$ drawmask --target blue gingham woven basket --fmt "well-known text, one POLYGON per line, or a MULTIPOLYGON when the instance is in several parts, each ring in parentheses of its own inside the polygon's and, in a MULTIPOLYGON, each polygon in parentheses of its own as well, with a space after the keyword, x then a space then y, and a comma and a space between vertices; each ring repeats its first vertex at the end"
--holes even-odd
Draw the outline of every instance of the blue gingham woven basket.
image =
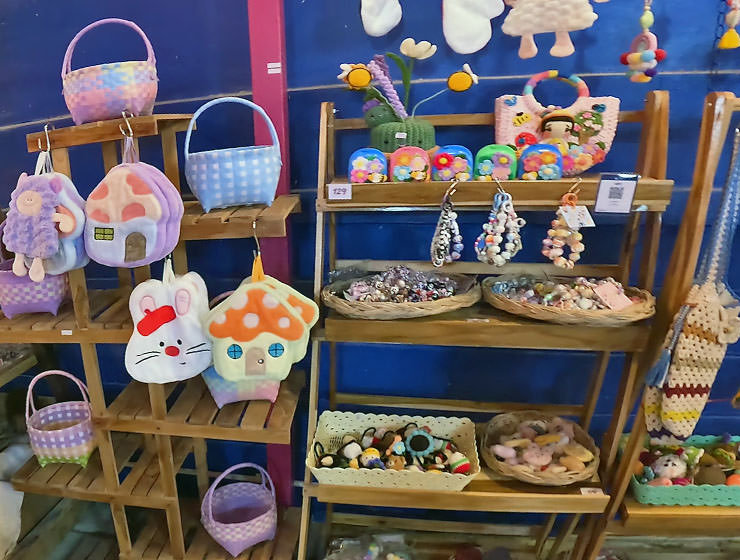
POLYGON ((239 205, 260 204, 271 205, 274 199, 282 165, 279 141, 273 123, 261 107, 248 100, 235 97, 225 97, 215 99, 203 105, 195 112, 188 127, 184 146, 185 174, 189 185, 206 212, 214 208, 222 208, 239 205), (261 115, 266 122, 274 145, 266 146, 248 146, 190 153, 189 148, 192 131, 198 117, 206 110, 212 106, 226 102, 246 105, 261 115))

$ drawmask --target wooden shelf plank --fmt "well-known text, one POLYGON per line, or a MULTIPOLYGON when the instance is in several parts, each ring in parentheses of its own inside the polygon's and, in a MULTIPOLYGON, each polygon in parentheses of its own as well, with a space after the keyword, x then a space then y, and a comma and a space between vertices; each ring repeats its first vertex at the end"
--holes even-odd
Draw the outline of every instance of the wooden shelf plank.
POLYGON ((418 508, 444 510, 536 513, 603 513, 610 498, 606 493, 581 493, 582 488, 602 488, 598 480, 561 487, 537 486, 498 477, 485 467, 482 472, 461 492, 326 485, 312 483, 304 488, 304 494, 315 498, 319 501, 329 503, 384 507, 418 508))
MULTIPOLYGON (((122 136, 119 125, 125 126, 124 118, 100 121, 79 125, 49 130, 49 137, 52 149, 64 148, 88 144, 121 140, 122 136)), ((134 137, 154 136, 159 134, 160 125, 165 123, 176 131, 185 131, 193 115, 187 114, 155 114, 155 115, 135 117, 128 119, 133 131, 134 137)), ((46 149, 46 137, 44 131, 31 133, 26 135, 28 152, 38 152, 40 140, 42 149, 46 149)))
POLYGON ((331 310, 325 320, 324 335, 326 340, 332 342, 386 343, 451 346, 547 349, 621 351, 638 351, 645 345, 650 326, 642 323, 619 327, 602 327, 561 325, 517 317, 495 309, 483 301, 469 308, 434 316, 415 319, 383 320, 367 320, 346 318, 331 310))
POLYGON ((185 214, 182 221, 181 230, 181 240, 227 239, 248 238, 254 236, 253 224, 256 220, 258 237, 262 238, 273 237, 283 237, 287 234, 285 221, 290 214, 300 212, 300 199, 298 195, 282 195, 277 197, 269 207, 262 205, 231 207, 224 209, 215 209, 206 214, 197 201, 185 201, 185 214))
MULTIPOLYGON (((259 543, 234 558, 237 560, 292 560, 298 538, 300 514, 300 508, 289 508, 278 512, 278 526, 274 540, 259 543)), ((131 554, 126 556, 126 560, 172 560, 169 548, 166 524, 153 519, 143 527, 133 545, 131 554)), ((232 558, 203 528, 200 524, 190 519, 185 519, 183 525, 187 527, 186 534, 190 537, 184 560, 226 560, 232 558)))
MULTIPOLYGON (((101 466, 99 451, 96 449, 85 468, 71 464, 51 464, 42 468, 34 456, 12 476, 11 482, 16 490, 36 494, 57 496, 81 500, 164 509, 178 498, 164 496, 161 490, 138 495, 133 492, 135 485, 125 483, 116 491, 112 492, 106 489, 105 482, 101 466)), ((139 434, 116 434, 114 441, 116 463, 121 471, 140 446, 143 440, 139 434)), ((159 488, 157 459, 155 455, 144 452, 134 464, 130 472, 146 472, 150 465, 156 465, 156 476, 151 486, 154 490, 159 488)), ((178 468, 184 460, 190 440, 183 439, 179 445, 175 454, 178 468)))
MULTIPOLYGON (((362 209, 404 208, 437 211, 443 196, 452 183, 448 181, 434 181, 422 183, 391 182, 375 184, 353 184, 351 200, 329 200, 327 186, 323 199, 317 200, 317 209, 325 211, 356 211, 362 209)), ((517 210, 554 210, 565 192, 576 183, 573 177, 554 181, 532 181, 512 180, 500 182, 504 189, 512 195, 517 210)), ((644 207, 649 211, 663 212, 670 203, 674 180, 643 178, 639 181, 632 208, 644 207)), ((495 182, 479 181, 457 183, 454 198, 455 208, 474 210, 489 208, 498 187, 495 182)), ((579 184, 579 203, 589 206, 594 206, 600 178, 586 175, 579 184)), ((336 178, 332 183, 347 183, 347 178, 336 178)))
MULTIPOLYGON (((147 385, 134 381, 127 386, 108 408, 105 415, 95 419, 96 424, 101 428, 115 431, 264 443, 290 444, 291 438, 291 428, 298 401, 298 397, 305 383, 305 372, 294 370, 282 384, 276 402, 262 401, 248 401, 226 405, 219 411, 201 377, 191 379, 172 405, 163 420, 152 419, 148 404, 147 385)), ((165 390, 168 395, 174 390, 176 384, 169 384, 165 390)))
POLYGON ((608 533, 620 535, 691 536, 736 535, 740 529, 740 506, 660 506, 643 504, 636 501, 631 495, 624 499, 621 520, 611 523, 608 528, 608 533))
POLYGON ((8 383, 33 367, 38 363, 36 356, 32 353, 21 353, 16 358, 3 363, 0 367, 0 387, 8 383))

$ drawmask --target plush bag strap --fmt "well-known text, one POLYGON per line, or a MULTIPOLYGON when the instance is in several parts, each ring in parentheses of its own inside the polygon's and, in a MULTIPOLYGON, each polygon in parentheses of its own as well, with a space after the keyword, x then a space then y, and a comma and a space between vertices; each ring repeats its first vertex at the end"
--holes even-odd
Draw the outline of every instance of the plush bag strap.
POLYGON ((32 391, 37 382, 43 378, 54 375, 58 375, 69 378, 77 385, 81 392, 85 403, 89 404, 89 396, 87 388, 79 379, 65 371, 59 370, 48 370, 35 376, 30 383, 27 391, 26 406, 26 420, 28 421, 31 415, 37 411, 33 403, 32 391))
POLYGON ((270 476, 262 467, 256 464, 246 462, 248 463, 241 463, 228 468, 219 475, 207 491, 203 499, 208 518, 209 521, 213 522, 212 509, 212 504, 211 502, 214 491, 219 484, 226 476, 235 471, 244 468, 251 468, 257 470, 261 476, 261 487, 269 489, 274 502, 275 496, 275 492, 274 485, 270 476), (269 488, 267 485, 269 482, 269 488))
POLYGON ((68 46, 64 57, 61 75, 63 79, 71 70, 71 59, 77 43, 83 35, 92 29, 104 24, 115 23, 127 26, 135 30, 141 37, 145 44, 147 52, 147 63, 156 64, 156 61, 153 48, 148 38, 141 28, 131 21, 117 18, 105 18, 92 23, 82 29, 73 39, 68 46))
POLYGON ((578 97, 590 97, 590 92, 588 86, 580 77, 574 74, 567 77, 560 76, 558 70, 550 70, 532 76, 526 84, 523 91, 523 97, 533 111, 540 115, 550 109, 541 105, 534 96, 534 88, 541 82, 548 79, 557 79, 573 86, 577 91, 578 97))
POLYGON ((48 173, 54 173, 51 156, 49 151, 43 150, 39 152, 35 168, 34 175, 38 175, 48 173))
POLYGON ((184 153, 186 161, 190 155, 189 148, 191 135, 197 119, 202 113, 211 107, 223 103, 237 103, 249 107, 260 115, 266 123, 268 127, 273 144, 277 149, 279 153, 280 145, 276 130, 271 120, 264 110, 258 105, 246 99, 235 97, 222 97, 210 101, 201 106, 194 114, 189 124, 186 135, 184 147, 184 153))

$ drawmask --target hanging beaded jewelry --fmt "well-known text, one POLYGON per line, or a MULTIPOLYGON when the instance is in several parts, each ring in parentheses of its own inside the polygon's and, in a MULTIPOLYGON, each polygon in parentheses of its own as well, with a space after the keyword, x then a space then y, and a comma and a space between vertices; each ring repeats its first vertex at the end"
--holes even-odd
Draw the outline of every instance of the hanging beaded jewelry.
POLYGON ((456 191, 455 187, 458 181, 455 181, 446 191, 441 204, 441 212, 431 244, 431 262, 436 267, 441 267, 446 263, 450 263, 460 259, 464 246, 457 221, 457 214, 454 210, 454 205, 451 198, 456 191))
MULTIPOLYGON (((548 230, 548 237, 543 240, 542 254, 550 259, 556 267, 573 269, 576 263, 581 257, 581 253, 585 250, 585 246, 582 242, 582 234, 576 229, 570 227, 559 209, 556 213, 556 219, 551 222, 552 228, 548 230), (567 259, 563 254, 566 244, 571 249, 567 259)), ((575 183, 561 199, 561 206, 567 206, 576 207, 578 200, 577 194, 580 190, 575 183)))
POLYGON ((492 208, 489 214, 488 222, 482 225, 483 232, 476 238, 475 249, 478 260, 490 265, 502 266, 512 259, 522 248, 522 243, 519 231, 527 223, 524 219, 517 216, 515 212, 511 195, 502 188, 499 180, 495 179, 498 184, 498 192, 494 197, 492 208), (500 247, 505 238, 506 240, 503 251, 500 247))

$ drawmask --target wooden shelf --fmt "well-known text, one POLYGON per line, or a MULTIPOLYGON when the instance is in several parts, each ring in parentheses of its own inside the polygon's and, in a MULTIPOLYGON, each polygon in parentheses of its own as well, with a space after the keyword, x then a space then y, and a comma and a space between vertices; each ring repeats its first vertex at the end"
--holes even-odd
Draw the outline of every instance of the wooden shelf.
MULTIPOLYGON (((122 140, 122 134, 119 126, 127 127, 123 118, 99 121, 80 125, 48 130, 52 149, 64 148, 95 143, 122 140)), ((148 116, 133 117, 128 119, 131 125, 134 137, 158 136, 162 129, 167 128, 176 132, 186 131, 192 116, 191 114, 156 114, 148 116)), ((39 140, 42 148, 46 149, 46 134, 42 131, 26 135, 28 152, 39 152, 39 140)))
POLYGON ((198 201, 185 201, 185 211, 181 224, 181 240, 227 239, 248 238, 254 236, 253 224, 256 220, 256 229, 258 238, 277 237, 286 237, 286 219, 290 214, 300 212, 300 199, 298 195, 281 195, 274 200, 271 206, 259 205, 230 207, 223 209, 214 209, 206 214, 198 201))
POLYGON ((165 394, 172 403, 164 420, 156 420, 151 417, 151 409, 147 385, 135 381, 129 384, 106 411, 106 415, 95 419, 95 424, 104 429, 119 431, 264 443, 287 444, 291 443, 291 428, 300 392, 305 384, 305 372, 293 371, 286 381, 282 383, 275 403, 263 400, 228 404, 219 410, 200 375, 184 383, 178 395, 172 398, 178 384, 168 384, 165 388, 165 394))
POLYGON ((19 354, 15 359, 7 361, 0 366, 0 388, 27 371, 38 363, 36 356, 30 351, 26 353, 19 354))
MULTIPOLYGON (((278 512, 278 529, 274 540, 260 543, 238 555, 235 560, 292 560, 298 536, 300 511, 297 507, 278 512)), ((131 554, 120 556, 121 560, 139 560, 145 558, 151 560, 172 560, 166 524, 154 521, 143 527, 133 546, 131 554)), ((197 519, 185 519, 184 521, 187 548, 184 560, 229 560, 233 557, 208 535, 197 519)))
MULTIPOLYGON (((328 187, 324 187, 324 198, 317 200, 317 209, 325 211, 356 211, 362 209, 407 208, 411 210, 421 209, 438 210, 443 196, 452 183, 448 181, 434 181, 423 183, 390 182, 375 184, 353 184, 350 200, 329 200, 328 187)), ((531 181, 513 180, 500 182, 504 189, 511 194, 517 210, 554 210, 564 193, 576 183, 576 177, 553 181, 531 181)), ((633 204, 634 209, 641 207, 649 211, 663 212, 670 203, 674 180, 643 178, 639 181, 633 204)), ((470 181, 458 183, 453 197, 456 208, 475 210, 490 207, 498 186, 495 182, 470 181)), ((594 206, 599 182, 599 176, 581 177, 579 199, 580 203, 590 206, 594 206)), ((336 178, 333 183, 347 183, 347 178, 336 178)))
MULTIPOLYGON (((108 491, 106 487, 99 453, 96 449, 85 468, 72 464, 50 464, 41 468, 35 456, 30 459, 13 475, 11 482, 16 490, 37 494, 50 495, 82 500, 151 508, 165 508, 178 498, 164 495, 160 482, 159 464, 156 453, 143 449, 116 491, 108 491)), ((139 434, 121 434, 115 436, 113 444, 118 470, 122 471, 126 464, 142 446, 143 440, 139 434)), ((185 438, 173 440, 173 453, 176 472, 192 449, 192 441, 185 438)))
POLYGON ((622 535, 691 536, 736 535, 740 529, 740 506, 662 506, 650 505, 639 503, 629 495, 624 501, 622 509, 622 519, 611 523, 608 528, 608 533, 622 535))
POLYGON ((11 320, 0 313, 0 342, 15 343, 78 343, 83 342, 106 343, 127 343, 131 335, 133 328, 128 307, 128 293, 123 294, 118 290, 90 290, 90 305, 91 323, 89 328, 85 329, 78 328, 71 302, 64 303, 56 316, 49 313, 37 313, 18 315, 11 320))
POLYGON ((350 319, 330 310, 324 325, 324 337, 329 342, 353 342, 512 348, 617 351, 638 351, 645 345, 650 326, 642 323, 619 327, 601 327, 561 325, 517 317, 495 309, 483 301, 472 307, 444 314, 416 319, 374 320, 350 319))
POLYGON ((462 492, 324 485, 314 483, 304 488, 304 494, 328 503, 384 507, 418 508, 442 510, 549 513, 602 513, 610 497, 603 492, 598 479, 565 487, 553 487, 537 486, 499 477, 487 468, 483 469, 462 492), (583 494, 580 490, 587 488, 599 489, 589 493, 583 494))

